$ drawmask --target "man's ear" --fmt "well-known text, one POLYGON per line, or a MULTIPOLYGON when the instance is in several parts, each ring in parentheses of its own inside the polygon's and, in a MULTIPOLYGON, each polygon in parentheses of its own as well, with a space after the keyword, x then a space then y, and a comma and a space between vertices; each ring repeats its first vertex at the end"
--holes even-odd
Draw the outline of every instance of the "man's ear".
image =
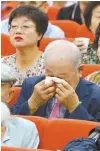
POLYGON ((13 88, 10 88, 9 93, 9 100, 8 98, 7 103, 9 103, 12 99, 14 97, 15 91, 13 88))
POLYGON ((84 64, 81 64, 78 69, 80 77, 82 77, 83 70, 84 68, 84 64))

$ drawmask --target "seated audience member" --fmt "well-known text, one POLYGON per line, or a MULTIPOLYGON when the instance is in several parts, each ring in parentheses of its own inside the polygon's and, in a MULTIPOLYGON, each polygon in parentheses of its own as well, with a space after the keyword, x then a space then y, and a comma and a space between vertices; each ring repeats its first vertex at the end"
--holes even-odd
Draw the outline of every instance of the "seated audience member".
POLYGON ((34 123, 25 119, 17 117, 11 117, 10 112, 10 110, 4 102, 1 102, 1 146, 17 147, 24 148, 30 148, 37 149, 37 148, 39 144, 39 137, 37 129, 34 123))
POLYGON ((44 56, 40 50, 39 52, 39 43, 42 38, 44 34, 47 29, 48 23, 48 19, 46 14, 37 8, 36 8, 32 6, 21 6, 12 11, 12 12, 9 18, 9 25, 10 39, 12 44, 16 49, 16 54, 12 55, 2 58, 2 62, 5 63, 15 69, 16 73, 18 73, 16 85, 21 85, 24 79, 24 78, 29 77, 36 75, 40 75, 44 73, 44 56))
MULTIPOLYGON (((65 38, 65 36, 64 31, 57 26, 52 24, 51 24, 50 20, 48 26, 46 33, 45 32, 44 37, 55 38, 65 38)), ((49 7, 48 1, 35 1, 35 3, 37 4, 33 5, 39 8, 44 12, 47 14, 49 7)))
MULTIPOLYGON (((55 25, 54 25, 49 22, 48 27, 44 35, 44 37, 53 38, 65 38, 65 36, 64 31, 55 25)), ((49 5, 47 1, 19 1, 18 4, 18 6, 29 5, 30 5, 40 8, 43 12, 47 13, 48 9, 49 9, 49 5)), ((1 32, 5 34, 9 34, 8 29, 8 20, 10 19, 5 19, 5 20, 1 22, 1 32)))
POLYGON ((81 73, 83 65, 81 65, 81 53, 77 47, 72 43, 64 40, 57 40, 55 41, 50 43, 47 47, 45 53, 45 60, 46 76, 49 76, 54 79, 49 81, 45 81, 45 77, 41 76, 38 76, 25 79, 22 86, 22 90, 18 99, 15 105, 11 108, 11 112, 14 114, 30 115, 34 115, 49 118, 49 119, 56 118, 65 118, 76 119, 87 120, 100 121, 100 87, 81 78, 81 73), (56 79, 56 78, 60 78, 61 79, 56 79))
MULTIPOLYGON (((94 44, 95 48, 97 51, 97 55, 99 59, 99 64, 100 62, 100 23, 96 31, 95 38, 96 36, 94 44)), ((99 85, 100 85, 100 70, 98 71, 93 73, 88 76, 87 77, 86 79, 99 85)))
POLYGON ((71 20, 75 21, 80 24, 83 24, 84 22, 84 15, 83 15, 85 10, 88 3, 88 1, 82 1, 78 2, 68 7, 61 8, 58 14, 58 15, 57 19, 60 20, 71 20))
POLYGON ((17 76, 14 70, 9 66, 3 63, 1 63, 1 99, 2 101, 6 101, 7 102, 4 102, 8 104, 13 97, 14 95, 14 89, 13 91, 12 87, 15 83, 17 80, 17 76))
MULTIPOLYGON (((98 1, 91 1, 90 3, 89 1, 87 8, 86 8, 84 16, 85 16, 85 23, 88 29, 95 35, 97 28, 97 27, 100 28, 100 24, 99 26, 100 20, 100 2, 98 1)), ((97 51, 93 46, 93 44, 90 44, 88 49, 87 52, 88 53, 83 56, 83 63, 88 64, 99 64, 100 62, 97 56, 97 51)))
POLYGON ((76 1, 53 1, 52 4, 53 6, 61 8, 70 6, 78 2, 76 1))
POLYGON ((12 86, 16 81, 17 80, 16 77, 17 76, 12 68, 5 64, 1 63, 1 101, 2 99, 1 106, 1 145, 4 146, 20 147, 27 148, 32 148, 36 149, 38 147, 39 141, 39 137, 37 129, 34 123, 30 121, 17 117, 10 117, 10 111, 8 107, 6 105, 12 98, 14 94, 12 87, 12 86))

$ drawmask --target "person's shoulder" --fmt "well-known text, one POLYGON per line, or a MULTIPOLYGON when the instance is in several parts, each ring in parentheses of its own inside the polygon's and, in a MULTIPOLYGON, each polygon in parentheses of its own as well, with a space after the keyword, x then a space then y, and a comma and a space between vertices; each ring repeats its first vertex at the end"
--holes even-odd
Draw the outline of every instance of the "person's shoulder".
POLYGON ((73 11, 74 8, 76 4, 73 4, 73 5, 66 7, 61 8, 60 11, 64 13, 71 11, 73 11))
POLYGON ((20 117, 14 117, 10 119, 10 123, 16 127, 19 128, 23 128, 21 129, 25 128, 23 129, 28 128, 26 129, 31 128, 32 128, 36 127, 34 122, 31 121, 20 117))
POLYGON ((8 25, 9 19, 8 18, 1 21, 1 25, 5 25, 4 24, 8 25))
POLYGON ((13 60, 13 64, 16 58, 16 54, 14 54, 12 55, 6 56, 1 58, 1 62, 4 63, 8 64, 12 62, 13 60))
POLYGON ((94 83, 84 79, 84 84, 87 86, 89 94, 92 98, 92 96, 95 98, 99 98, 100 100, 100 86, 95 84, 94 83))
POLYGON ((51 24, 51 27, 53 31, 58 32, 58 31, 63 32, 63 30, 59 27, 56 25, 51 24))
POLYGON ((44 78, 45 80, 45 76, 33 76, 35 77, 30 77, 25 79, 25 80, 23 81, 29 85, 33 85, 43 80, 44 78))
POLYGON ((65 38, 65 36, 64 32, 61 28, 56 25, 51 24, 51 29, 52 33, 51 31, 52 35, 52 38, 61 38, 65 38), (56 36, 57 37, 55 37, 55 36, 56 36))

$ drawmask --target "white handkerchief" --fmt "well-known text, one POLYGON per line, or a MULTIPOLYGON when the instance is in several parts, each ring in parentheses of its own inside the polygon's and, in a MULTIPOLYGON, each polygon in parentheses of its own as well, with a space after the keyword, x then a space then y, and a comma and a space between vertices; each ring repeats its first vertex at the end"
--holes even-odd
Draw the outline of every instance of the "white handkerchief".
POLYGON ((65 80, 55 77, 51 77, 47 76, 45 80, 45 83, 50 83, 48 82, 53 81, 57 83, 61 83, 65 80))

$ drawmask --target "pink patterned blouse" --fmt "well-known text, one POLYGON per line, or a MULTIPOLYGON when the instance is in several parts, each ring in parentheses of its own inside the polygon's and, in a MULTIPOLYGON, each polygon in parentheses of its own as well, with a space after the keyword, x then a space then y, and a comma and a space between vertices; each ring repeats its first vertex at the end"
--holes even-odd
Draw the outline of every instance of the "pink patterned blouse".
POLYGON ((33 65, 30 69, 25 72, 21 72, 17 69, 16 64, 16 54, 12 55, 6 57, 3 57, 1 60, 1 62, 6 64, 10 66, 13 70, 14 69, 17 76, 17 83, 16 81, 15 85, 22 85, 24 79, 30 77, 35 76, 44 75, 45 71, 44 62, 44 54, 42 54, 39 60, 34 64, 33 65))

